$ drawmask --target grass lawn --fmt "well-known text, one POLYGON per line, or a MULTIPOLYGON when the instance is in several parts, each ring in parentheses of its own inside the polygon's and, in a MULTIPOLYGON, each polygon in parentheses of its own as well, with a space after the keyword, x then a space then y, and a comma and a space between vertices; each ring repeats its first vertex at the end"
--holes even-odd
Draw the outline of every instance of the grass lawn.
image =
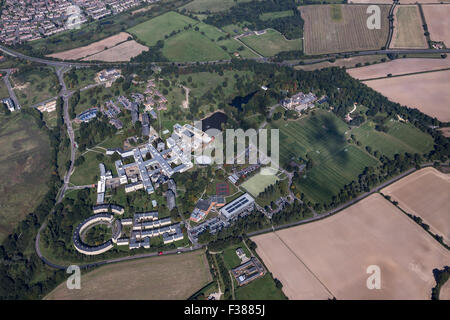
POLYGON ((262 192, 269 186, 274 184, 280 179, 276 175, 276 173, 270 172, 272 170, 269 168, 263 168, 262 170, 244 182, 241 186, 245 188, 252 196, 256 197, 262 192), (266 172, 268 174, 262 174, 266 172))
POLYGON ((203 251, 198 251, 174 255, 161 256, 112 264, 100 267, 83 275, 81 290, 68 290, 65 281, 44 298, 46 299, 86 299, 90 300, 105 299, 172 299, 176 300, 186 299, 212 281, 207 260, 203 251))
POLYGON ((0 99, 6 98, 9 97, 9 93, 7 88, 2 78, 0 78, 0 99))
POLYGON ((260 54, 267 57, 276 55, 278 53, 283 51, 302 50, 302 40, 300 39, 287 40, 282 34, 275 30, 269 28, 265 34, 259 35, 255 35, 244 37, 239 39, 248 46, 260 54))
POLYGON ((387 133, 375 130, 375 124, 372 122, 366 122, 361 126, 352 130, 351 133, 355 135, 356 139, 361 142, 363 146, 371 146, 372 150, 376 150, 385 155, 391 158, 396 154, 401 154, 406 152, 413 153, 424 153, 430 151, 433 145, 432 137, 428 135, 411 125, 398 122, 393 123, 389 123, 389 129, 387 133))
MULTIPOLYGON (((96 155, 100 153, 90 151, 83 155, 84 159, 85 157, 85 162, 79 166, 75 166, 75 169, 70 179, 70 182, 75 185, 84 185, 97 183, 100 173, 99 165, 100 161, 96 159, 96 155)), ((105 162, 111 158, 106 156, 105 156, 105 162)), ((107 167, 107 169, 112 169, 110 164, 109 166, 105 164, 107 167)))
POLYGON ((248 250, 245 245, 241 242, 241 243, 228 247, 223 251, 223 257, 226 268, 230 270, 238 266, 242 263, 241 261, 235 252, 237 248, 242 248, 248 258, 252 257, 251 256, 250 252, 248 250))
POLYGON ((66 73, 64 77, 66 85, 67 85, 68 89, 74 90, 81 89, 91 84, 92 84, 96 83, 94 79, 97 72, 98 71, 93 68, 84 68, 80 69, 72 69, 70 72, 71 76, 69 76, 69 73, 66 73))
POLYGON ((286 298, 282 291, 276 287, 274 282, 269 273, 262 277, 253 281, 245 286, 237 288, 235 291, 235 295, 237 300, 286 300, 286 298))
POLYGON ((306 159, 307 154, 313 161, 313 166, 299 182, 298 189, 306 195, 310 200, 319 202, 328 201, 346 184, 357 178, 365 167, 375 165, 377 160, 361 149, 346 142, 345 132, 348 127, 344 122, 331 113, 320 110, 316 110, 315 114, 300 120, 287 122, 280 120, 271 125, 280 130, 280 157, 281 163, 285 164, 292 159, 306 159))
POLYGON ((179 9, 185 9, 190 12, 204 12, 208 11, 213 12, 217 12, 224 11, 229 9, 238 3, 243 2, 248 2, 251 0, 236 0, 238 1, 232 0, 194 0, 179 9))
POLYGON ((264 13, 260 15, 260 19, 264 21, 274 19, 282 18, 286 17, 293 16, 293 11, 291 10, 285 10, 287 11, 282 11, 270 12, 264 13))
POLYGON ((58 94, 59 86, 58 80, 53 68, 42 67, 36 68, 27 68, 24 70, 20 70, 11 77, 10 78, 16 95, 22 107, 29 107, 33 105, 46 100, 57 95, 58 94))
POLYGON ((215 43, 195 30, 189 30, 180 33, 166 40, 162 53, 171 61, 181 62, 202 61, 211 61, 216 60, 229 59, 230 55, 215 43))
POLYGON ((172 11, 159 16, 137 25, 126 31, 134 35, 139 39, 149 46, 154 46, 158 40, 165 40, 165 35, 169 36, 172 31, 176 31, 183 30, 184 32, 184 27, 190 25, 188 24, 194 25, 199 22, 188 17, 172 11))
POLYGON ((6 116, 0 115, 0 162, 0 201, 2 210, 0 212, 0 242, 11 232, 18 222, 24 218, 26 214, 30 213, 41 200, 48 189, 46 184, 50 177, 51 161, 50 147, 48 137, 43 131, 38 129, 34 119, 30 116, 19 112, 6 116))

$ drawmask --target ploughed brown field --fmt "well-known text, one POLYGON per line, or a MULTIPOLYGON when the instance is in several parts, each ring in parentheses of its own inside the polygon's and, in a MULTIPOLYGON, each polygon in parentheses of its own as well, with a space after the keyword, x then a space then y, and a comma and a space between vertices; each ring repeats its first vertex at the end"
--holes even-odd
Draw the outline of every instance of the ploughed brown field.
POLYGON ((397 59, 383 63, 346 70, 354 78, 361 80, 385 77, 389 74, 394 75, 399 75, 420 72, 450 68, 450 58, 442 59, 433 59, 415 58, 397 59))
POLYGON ((77 60, 97 53, 102 51, 106 48, 110 48, 118 44, 127 40, 131 35, 124 32, 118 34, 96 42, 86 46, 57 53, 52 54, 47 56, 63 60, 77 60))
POLYGON ((443 241, 450 245, 450 174, 445 174, 433 168, 423 168, 385 188, 381 191, 383 194, 391 196, 391 201, 397 201, 400 208, 406 212, 422 218, 424 223, 429 224, 431 232, 443 236, 443 241))
POLYGON ((449 20, 450 12, 450 4, 439 4, 435 5, 426 5, 422 6, 430 35, 431 41, 443 41, 447 47, 450 47, 450 18, 449 20))
POLYGON ((393 13, 395 18, 394 21, 394 30, 390 47, 393 48, 428 48, 428 44, 425 37, 419 10, 418 5, 408 5, 406 6, 396 6, 393 13))
POLYGON ((447 88, 450 81, 450 70, 445 71, 441 71, 412 75, 366 81, 364 83, 388 98, 392 101, 405 105, 411 108, 417 108, 422 112, 432 117, 435 117, 444 122, 450 121, 450 109, 448 103, 450 100, 450 90, 447 88))
POLYGON ((379 49, 385 45, 387 40, 389 26, 388 19, 389 5, 380 5, 381 13, 381 28, 370 30, 367 26, 367 20, 369 16, 366 11, 368 6, 364 5, 310 5, 298 7, 304 20, 304 49, 306 54, 320 54, 340 52, 358 51, 374 49, 379 49))
POLYGON ((325 299, 331 295, 339 299, 430 299, 432 288, 435 284, 433 268, 441 269, 450 262, 450 253, 416 223, 379 194, 374 194, 331 217, 319 221, 258 236, 251 238, 257 245, 257 252, 273 275, 283 283, 283 291, 291 299, 325 299), (377 265, 381 272, 381 289, 367 289, 367 280, 373 273, 367 273, 367 267, 377 265))
POLYGON ((180 299, 185 300, 212 280, 207 260, 203 251, 197 251, 175 255, 171 255, 140 259, 106 265, 81 275, 81 290, 67 290, 66 281, 62 283, 44 298, 48 300, 121 300, 138 299, 159 300, 163 299, 174 300, 180 299))
MULTIPOLYGON (((446 3, 450 2, 450 0, 399 0, 400 4, 410 4, 419 3, 423 4, 432 3, 442 3, 440 2, 446 3)), ((357 4, 361 3, 368 4, 392 4, 393 0, 349 0, 349 3, 353 3, 357 4)))
POLYGON ((441 288, 440 293, 439 300, 450 300, 450 281, 447 281, 441 288))
POLYGON ((127 41, 120 44, 111 48, 82 59, 84 61, 102 61, 109 62, 130 61, 132 58, 137 56, 143 52, 150 50, 145 46, 140 44, 133 40, 127 41))

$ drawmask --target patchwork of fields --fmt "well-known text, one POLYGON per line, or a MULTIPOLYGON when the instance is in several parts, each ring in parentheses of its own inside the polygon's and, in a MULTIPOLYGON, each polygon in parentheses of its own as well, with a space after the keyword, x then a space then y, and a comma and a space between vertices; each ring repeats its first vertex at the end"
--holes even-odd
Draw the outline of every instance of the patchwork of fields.
POLYGON ((450 255, 440 244, 397 208, 378 194, 374 194, 331 217, 320 221, 257 236, 251 239, 257 243, 257 252, 274 276, 282 281, 284 293, 291 299, 326 299, 332 297, 340 299, 430 299, 431 289, 435 284, 433 273, 434 268, 442 269, 449 261, 450 255), (368 267, 373 265, 378 266, 381 272, 381 289, 371 290, 367 288, 368 267))
POLYGON ((380 5, 381 13, 381 29, 375 29, 371 30, 367 28, 367 6, 361 5, 312 5, 298 7, 305 22, 304 29, 304 52, 307 54, 319 54, 379 49, 384 46, 387 40, 389 25, 388 20, 389 6, 385 5, 380 5))

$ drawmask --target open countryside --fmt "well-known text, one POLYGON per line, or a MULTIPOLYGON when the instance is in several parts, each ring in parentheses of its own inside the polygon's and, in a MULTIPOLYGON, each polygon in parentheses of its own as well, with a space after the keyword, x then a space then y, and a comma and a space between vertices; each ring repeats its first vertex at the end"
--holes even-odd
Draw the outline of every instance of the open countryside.
POLYGON ((450 260, 450 254, 419 226, 379 194, 375 194, 361 201, 336 215, 321 221, 258 236, 251 239, 258 244, 257 253, 264 258, 270 271, 284 283, 289 283, 284 292, 291 299, 324 299, 331 295, 339 299, 427 299, 434 285, 433 268, 441 268, 450 260), (377 265, 382 269, 381 290, 369 290, 366 286, 367 275, 366 270, 370 265, 377 265), (308 246, 303 245, 307 242, 308 246))

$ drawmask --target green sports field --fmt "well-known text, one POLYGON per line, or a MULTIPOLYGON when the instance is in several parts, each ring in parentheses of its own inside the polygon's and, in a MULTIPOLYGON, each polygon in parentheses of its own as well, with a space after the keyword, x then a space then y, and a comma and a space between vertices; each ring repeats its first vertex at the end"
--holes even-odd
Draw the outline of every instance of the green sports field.
POLYGON ((137 25, 126 31, 136 36, 139 40, 143 41, 146 45, 150 46, 154 46, 158 40, 165 40, 165 35, 169 36, 171 32, 180 30, 182 32, 184 31, 184 27, 188 26, 189 24, 194 25, 199 22, 188 17, 175 12, 168 12, 164 14, 137 25))
POLYGON ((272 29, 268 29, 265 34, 259 35, 254 35, 240 38, 241 41, 254 50, 263 56, 270 57, 268 56, 273 56, 280 52, 285 51, 302 50, 302 40, 300 39, 287 40, 282 34, 277 31, 272 29))
POLYGON ((230 58, 229 54, 222 49, 209 39, 201 34, 202 33, 193 30, 189 30, 176 35, 166 40, 162 53, 171 61, 181 62, 210 61, 226 59, 230 58))
POLYGON ((269 167, 267 170, 263 168, 266 172, 271 173, 266 175, 260 172, 256 174, 243 183, 242 185, 252 196, 256 197, 262 192, 269 186, 275 184, 279 179, 276 175, 276 173, 268 172, 270 169, 269 167))
POLYGON ((363 146, 371 146, 373 151, 378 151, 387 156, 392 157, 397 153, 401 154, 406 152, 414 154, 415 153, 425 153, 430 151, 433 146, 433 138, 411 125, 398 122, 390 123, 388 132, 381 132, 374 129, 375 124, 371 122, 368 122, 357 128, 353 129, 351 133, 355 135, 356 139, 361 142, 363 146))
POLYGON ((307 156, 313 160, 313 168, 307 171, 306 177, 302 177, 298 186, 299 190, 305 194, 309 199, 315 202, 327 202, 346 184, 357 178, 365 167, 375 165, 378 161, 362 149, 347 143, 345 133, 348 128, 344 122, 331 113, 317 109, 315 116, 310 116, 298 121, 277 121, 272 125, 280 130, 280 161, 285 164, 292 159, 299 160, 299 156, 305 160, 307 156))

